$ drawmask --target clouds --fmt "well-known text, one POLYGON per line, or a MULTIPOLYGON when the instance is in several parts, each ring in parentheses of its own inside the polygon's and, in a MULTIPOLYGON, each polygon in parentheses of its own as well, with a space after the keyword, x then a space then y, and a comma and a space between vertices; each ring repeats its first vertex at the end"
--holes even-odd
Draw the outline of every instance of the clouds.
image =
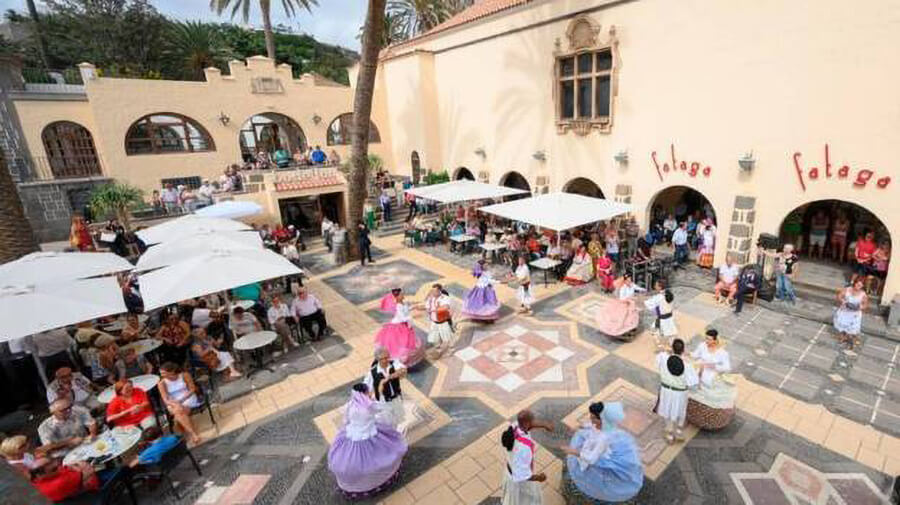
MULTIPOLYGON (((272 4, 272 20, 274 25, 281 24, 291 27, 295 32, 308 33, 321 42, 339 45, 359 51, 359 42, 356 38, 360 27, 363 23, 367 4, 366 0, 319 0, 319 6, 313 6, 311 14, 304 9, 293 18, 288 18, 285 14, 280 1, 274 0, 272 4)), ((225 13, 220 17, 210 10, 208 0, 149 0, 163 14, 181 20, 199 20, 215 22, 231 22, 230 12, 225 13)), ((0 10, 12 9, 25 12, 25 0, 0 0, 0 10)), ((250 25, 260 28, 261 24, 257 9, 251 9, 250 25)), ((243 24, 239 14, 232 22, 243 24)))

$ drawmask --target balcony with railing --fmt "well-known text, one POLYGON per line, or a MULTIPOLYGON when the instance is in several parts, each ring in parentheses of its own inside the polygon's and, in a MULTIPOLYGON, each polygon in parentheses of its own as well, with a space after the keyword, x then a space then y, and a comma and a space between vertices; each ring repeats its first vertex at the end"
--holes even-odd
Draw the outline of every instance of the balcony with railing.
POLYGON ((23 68, 21 72, 23 81, 20 91, 31 93, 70 94, 76 95, 85 93, 84 85, 80 71, 76 68, 62 69, 23 68))
POLYGON ((98 178, 104 178, 100 156, 78 155, 64 156, 49 157, 45 156, 31 157, 20 157, 7 160, 7 165, 16 183, 32 183, 63 180, 68 180, 98 178))

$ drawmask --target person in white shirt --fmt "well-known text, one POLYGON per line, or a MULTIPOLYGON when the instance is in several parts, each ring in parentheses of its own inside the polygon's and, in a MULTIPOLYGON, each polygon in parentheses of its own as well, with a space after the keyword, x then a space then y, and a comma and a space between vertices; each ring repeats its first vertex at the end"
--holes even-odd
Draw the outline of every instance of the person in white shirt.
POLYGON ((430 292, 425 301, 425 308, 431 323, 430 330, 428 336, 428 342, 433 345, 436 357, 440 357, 450 346, 454 338, 451 315, 451 300, 448 294, 440 284, 434 284, 430 292))
POLYGON ((644 302, 646 308, 654 314, 656 320, 654 327, 651 331, 658 338, 661 336, 667 339, 676 336, 678 332, 675 322, 672 304, 674 300, 674 295, 670 290, 666 289, 664 281, 658 279, 654 285, 654 294, 644 302))
POLYGON ((191 326, 195 328, 205 328, 211 323, 211 310, 208 308, 206 299, 200 299, 196 301, 196 306, 191 313, 191 326))
POLYGON ((363 383, 367 386, 368 390, 372 392, 377 403, 376 421, 388 425, 404 434, 406 426, 402 426, 405 416, 400 379, 407 376, 407 368, 398 360, 391 360, 389 351, 382 347, 377 347, 374 352, 374 361, 369 371, 363 379, 363 383))
POLYGON ((85 376, 78 372, 74 372, 71 368, 65 366, 56 370, 54 375, 55 379, 47 386, 47 397, 48 405, 61 398, 70 400, 72 403, 86 407, 91 410, 102 408, 102 405, 97 399, 95 395, 96 391, 95 387, 85 376))
POLYGON ((722 291, 726 291, 727 296, 726 300, 729 304, 734 303, 734 297, 738 287, 738 280, 740 272, 740 267, 734 264, 733 260, 729 254, 726 259, 726 263, 718 268, 718 274, 714 292, 716 302, 720 304, 722 291))
POLYGON ((532 412, 528 410, 524 410, 518 413, 516 420, 501 436, 501 445, 507 450, 505 477, 502 488, 502 504, 507 505, 538 505, 542 503, 542 492, 540 483, 546 480, 546 474, 534 472, 535 453, 537 445, 529 433, 534 429, 544 429, 550 432, 554 431, 551 423, 536 420, 532 412))
POLYGON ((229 320, 229 328, 236 339, 253 332, 261 331, 261 325, 254 315, 244 310, 242 306, 238 306, 233 309, 232 315, 229 320))
POLYGON ((668 243, 672 243, 673 235, 678 226, 677 222, 675 217, 670 213, 664 221, 662 226, 665 233, 665 237, 668 243))
POLYGON ((688 398, 687 389, 697 387, 699 380, 695 368, 684 360, 683 355, 685 348, 684 342, 676 337, 672 343, 672 352, 661 352, 657 354, 656 361, 657 368, 660 378, 659 398, 656 413, 666 420, 665 437, 668 443, 684 441, 683 428, 685 424, 688 398))
POLYGON ((316 296, 311 294, 303 287, 298 287, 296 294, 291 307, 292 313, 301 327, 301 331, 305 331, 310 337, 314 341, 320 340, 325 335, 328 330, 327 323, 321 303, 316 296), (313 325, 316 325, 317 331, 313 332, 313 325))
POLYGON ((527 264, 525 255, 518 256, 518 265, 515 270, 514 275, 518 283, 517 298, 520 304, 520 311, 526 313, 531 312, 531 307, 534 302, 534 298, 531 289, 531 283, 530 270, 527 264))
POLYGON ((681 266, 687 261, 689 254, 687 224, 683 222, 672 232, 672 245, 675 249, 674 258, 677 266, 681 266))
POLYGON ((180 211, 180 203, 179 192, 171 183, 167 183, 160 194, 160 201, 163 203, 166 213, 174 213, 180 211))
POLYGON ((281 341, 284 352, 288 351, 289 347, 297 347, 300 345, 292 339, 290 333, 289 318, 292 318, 292 313, 290 307, 283 303, 279 295, 274 295, 270 306, 267 312, 267 318, 270 325, 278 335, 281 341))
POLYGON ((706 332, 706 340, 697 347, 691 354, 699 371, 700 387, 696 390, 689 393, 689 398, 715 410, 733 409, 737 394, 736 387, 727 380, 722 380, 721 375, 731 371, 731 365, 729 353, 723 349, 723 345, 719 338, 717 330, 711 329, 706 332))
POLYGON ((327 249, 330 253, 332 250, 332 234, 334 226, 333 222, 326 216, 323 216, 321 223, 321 234, 325 243, 327 249))
POLYGON ((209 180, 204 180, 201 185, 198 189, 196 193, 198 204, 206 206, 213 203, 213 199, 214 189, 211 184, 209 180))

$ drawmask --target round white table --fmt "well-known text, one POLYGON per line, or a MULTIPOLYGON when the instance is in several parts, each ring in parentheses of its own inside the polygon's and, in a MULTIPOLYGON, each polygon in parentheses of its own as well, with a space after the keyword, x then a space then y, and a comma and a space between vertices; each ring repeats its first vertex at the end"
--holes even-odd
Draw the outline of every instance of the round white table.
MULTIPOLYGON (((109 332, 117 332, 123 330, 126 326, 127 322, 123 317, 105 325, 101 326, 101 330, 109 332)), ((144 325, 148 319, 148 316, 145 314, 138 315, 138 320, 140 325, 144 325)))
POLYGON ((92 458, 96 460, 105 461, 121 456, 136 445, 140 441, 142 432, 140 428, 133 426, 129 427, 117 427, 102 433, 94 440, 86 442, 67 453, 63 460, 63 465, 70 465, 88 460, 92 458))
POLYGON ((142 339, 120 347, 123 352, 128 349, 133 348, 139 356, 154 351, 162 345, 163 341, 159 339, 147 338, 149 339, 142 339))
MULTIPOLYGON (((149 374, 132 377, 130 379, 134 387, 138 388, 145 392, 149 392, 157 386, 160 380, 159 375, 149 374)), ((110 403, 115 396, 114 386, 110 386, 97 395, 97 400, 102 403, 106 404, 110 403)))
POLYGON ((264 348, 274 342, 277 338, 277 334, 272 331, 258 331, 243 336, 234 341, 233 346, 236 351, 249 352, 255 361, 255 366, 251 366, 251 369, 246 373, 249 378, 255 373, 263 370, 267 370, 274 373, 273 369, 264 365, 263 360, 264 348))
POLYGON ((254 306, 256 302, 249 300, 236 300, 231 303, 233 311, 233 307, 240 307, 245 310, 248 310, 254 306))

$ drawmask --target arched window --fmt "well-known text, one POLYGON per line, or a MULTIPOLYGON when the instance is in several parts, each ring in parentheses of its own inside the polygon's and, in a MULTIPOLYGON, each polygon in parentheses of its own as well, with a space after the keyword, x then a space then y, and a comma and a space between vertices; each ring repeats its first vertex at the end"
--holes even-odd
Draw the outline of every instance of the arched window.
POLYGON ((101 175, 100 164, 91 134, 86 128, 79 124, 67 121, 59 121, 47 125, 42 132, 42 139, 47 157, 47 162, 54 177, 58 178, 71 177, 81 177, 101 175))
MULTIPOLYGON (((332 121, 328 128, 326 137, 327 145, 349 145, 351 142, 353 115, 352 113, 346 113, 340 115, 332 121)), ((370 121, 369 130, 369 143, 380 143, 380 135, 378 130, 374 123, 370 121)))
POLYGON ((215 145, 209 133, 196 121, 180 114, 168 113, 157 113, 142 117, 133 124, 128 130, 125 141, 125 148, 128 155, 215 151, 215 145))

